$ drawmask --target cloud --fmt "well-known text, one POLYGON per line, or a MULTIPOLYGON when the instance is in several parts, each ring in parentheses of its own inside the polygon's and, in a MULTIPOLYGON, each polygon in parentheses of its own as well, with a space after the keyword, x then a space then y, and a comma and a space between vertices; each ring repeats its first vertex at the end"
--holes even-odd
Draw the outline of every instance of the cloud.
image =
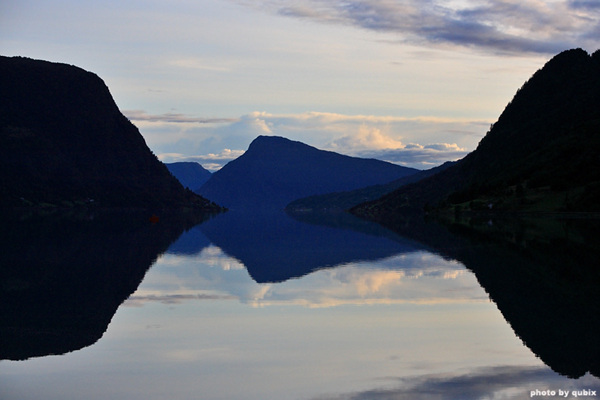
POLYGON ((451 2, 440 0, 408 0, 393 2, 386 0, 307 0, 300 7, 293 0, 265 0, 257 2, 242 2, 248 5, 282 16, 314 20, 323 23, 348 25, 372 31, 390 33, 396 36, 398 42, 422 45, 447 45, 480 48, 487 51, 518 54, 529 53, 554 54, 567 48, 596 45, 595 41, 588 37, 596 28, 599 8, 597 2, 581 0, 565 0, 544 2, 535 0, 500 0, 451 2))
POLYGON ((361 125, 356 134, 344 136, 331 142, 331 147, 335 148, 354 149, 362 149, 366 148, 377 149, 395 149, 404 147, 403 143, 399 140, 385 135, 379 128, 373 127, 369 127, 365 125, 361 125))
POLYGON ((573 9, 594 10, 600 10, 600 4, 598 1, 594 0, 570 0, 569 2, 569 6, 573 9))
POLYGON ((382 159, 391 162, 422 169, 441 164, 446 161, 461 158, 474 148, 480 138, 489 126, 490 121, 431 117, 410 117, 363 115, 350 115, 322 112, 307 112, 292 114, 275 114, 262 111, 253 112, 232 118, 221 117, 207 118, 175 113, 153 115, 141 110, 130 110, 125 113, 139 128, 149 146, 163 162, 192 161, 198 162, 211 171, 216 171, 228 162, 242 155, 252 140, 261 135, 276 135, 299 141, 321 149, 359 157, 382 159))
POLYGON ((149 114, 142 110, 124 110, 123 114, 133 122, 142 122, 165 123, 173 123, 178 124, 182 123, 191 124, 202 124, 229 123, 236 122, 238 119, 226 118, 205 118, 193 117, 178 113, 168 113, 156 115, 149 114))
POLYGON ((456 145, 439 143, 441 138, 458 138, 475 144, 489 126, 490 121, 471 120, 455 118, 382 116, 368 115, 350 115, 321 112, 308 112, 296 114, 272 114, 264 112, 257 112, 240 118, 240 123, 252 121, 256 126, 264 126, 263 133, 282 136, 301 141, 319 148, 338 152, 344 154, 355 154, 360 151, 370 150, 399 149, 405 148, 404 140, 417 143, 426 143, 418 146, 430 148, 438 146, 437 150, 456 150, 456 145), (436 141, 428 143, 432 138, 436 141))
POLYGON ((334 397, 321 396, 318 400, 401 400, 442 399, 455 400, 506 399, 520 399, 529 398, 532 390, 561 390, 572 392, 573 390, 590 389, 598 391, 600 385, 596 379, 590 376, 577 380, 573 380, 562 377, 546 367, 511 366, 484 367, 467 374, 432 374, 398 379, 400 386, 396 388, 386 389, 377 389, 361 392, 338 395, 334 397))
POLYGON ((455 161, 461 159, 469 153, 466 148, 461 148, 455 144, 441 143, 437 143, 425 145, 416 144, 412 143, 398 149, 370 150, 358 151, 357 155, 364 158, 374 158, 410 167, 421 169, 427 169, 441 164, 447 161, 455 161))
POLYGON ((122 304, 126 306, 140 307, 151 302, 159 302, 163 304, 180 304, 186 301, 195 300, 223 300, 236 299, 236 297, 228 295, 208 294, 198 294, 173 294, 151 295, 132 295, 122 304))
POLYGON ((127 110, 123 112, 139 129, 148 144, 162 162, 194 161, 200 163, 205 168, 212 171, 218 170, 228 162, 242 155, 252 139, 259 135, 270 134, 270 129, 266 122, 260 118, 260 113, 253 113, 236 118, 222 117, 207 118, 178 113, 150 114, 142 110, 127 110), (229 147, 240 145, 238 149, 229 147))
POLYGON ((263 112, 254 112, 243 116, 235 123, 243 125, 244 129, 252 130, 258 134, 268 135, 273 133, 271 124, 267 122, 268 114, 263 112))
POLYGON ((361 125, 356 133, 344 136, 331 142, 328 147, 333 150, 342 149, 345 153, 365 158, 374 158, 406 166, 422 169, 426 169, 443 163, 447 161, 455 161, 465 156, 469 151, 465 148, 461 148, 455 143, 432 143, 423 145, 416 143, 405 144, 396 138, 387 135, 377 128, 361 125))

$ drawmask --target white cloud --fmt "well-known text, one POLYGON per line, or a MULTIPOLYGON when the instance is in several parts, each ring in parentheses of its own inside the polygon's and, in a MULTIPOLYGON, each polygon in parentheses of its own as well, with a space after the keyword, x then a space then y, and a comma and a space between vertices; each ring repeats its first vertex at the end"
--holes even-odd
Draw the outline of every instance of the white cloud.
POLYGON ((408 118, 404 117, 386 116, 346 115, 330 113, 308 112, 294 115, 277 115, 261 113, 261 118, 269 127, 273 134, 299 140, 319 148, 353 156, 379 159, 407 166, 424 169, 450 161, 458 160, 475 148, 478 141, 484 134, 489 122, 485 121, 427 117, 408 118), (450 143, 440 141, 440 139, 449 139, 455 141, 450 143))
POLYGON ((248 115, 242 116, 237 123, 243 125, 243 129, 244 129, 257 135, 268 135, 273 133, 270 125, 267 121, 268 114, 259 112, 255 112, 248 115))
POLYGON ((378 127, 370 127, 366 125, 362 125, 358 127, 358 131, 353 135, 347 135, 335 140, 331 143, 331 148, 354 149, 396 149, 404 147, 403 143, 399 140, 393 138, 386 135, 378 127))
POLYGON ((153 115, 137 110, 126 113, 138 125, 148 144, 163 162, 196 161, 208 169, 214 171, 243 154, 252 140, 261 135, 276 135, 303 142, 317 148, 354 156, 379 159, 407 166, 423 169, 461 158, 474 148, 489 126, 490 121, 431 117, 409 117, 362 115, 349 115, 321 112, 307 112, 295 114, 276 114, 257 111, 233 118, 206 118, 174 113, 153 115))
POLYGON ((416 143, 403 144, 400 140, 387 136, 379 129, 361 125, 356 134, 344 136, 333 141, 329 147, 334 150, 341 149, 346 153, 365 158, 373 158, 420 169, 427 169, 447 161, 455 161, 465 156, 468 152, 466 148, 461 148, 455 143, 433 143, 424 145, 416 143))
POLYGON ((419 144, 411 143, 402 148, 397 149, 365 150, 357 152, 358 156, 366 158, 374 158, 402 165, 419 169, 427 169, 441 164, 447 161, 455 161, 460 159, 467 155, 469 151, 456 145, 455 143, 439 143, 429 144, 424 146, 419 144))

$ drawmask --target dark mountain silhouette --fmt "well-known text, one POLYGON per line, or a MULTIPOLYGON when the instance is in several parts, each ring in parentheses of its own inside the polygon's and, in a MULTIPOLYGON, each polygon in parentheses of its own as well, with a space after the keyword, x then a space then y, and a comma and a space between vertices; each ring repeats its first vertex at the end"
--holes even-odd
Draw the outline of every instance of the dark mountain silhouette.
POLYGON ((197 192, 207 198, 231 209, 282 209, 293 200, 311 195, 350 190, 371 185, 385 183, 419 171, 377 160, 356 158, 314 148, 302 143, 275 136, 260 136, 253 141, 246 152, 238 158, 230 162, 212 176, 197 192))
POLYGON ((444 170, 455 163, 449 161, 437 167, 427 170, 420 171, 412 175, 401 178, 385 184, 375 185, 350 191, 331 193, 321 195, 311 196, 293 201, 286 207, 286 211, 291 212, 301 212, 344 211, 364 202, 375 200, 399 188, 412 183, 417 182, 444 170))
POLYGON ((184 187, 193 190, 200 188, 211 176, 211 172, 202 167, 198 162, 176 162, 174 163, 167 163, 165 164, 170 172, 175 176, 184 187))
POLYGON ((179 207, 183 206, 212 207, 205 199, 182 187, 150 150, 136 127, 120 112, 103 81, 96 75, 74 66, 18 57, 0 57, 0 147, 0 206, 10 207, 35 206, 55 206, 66 207, 91 203, 103 207, 179 207))
POLYGON ((243 263, 253 280, 259 283, 279 282, 305 275, 317 270, 334 267, 352 262, 381 259, 403 253, 413 252, 424 248, 407 239, 405 240, 377 224, 357 218, 347 213, 329 214, 302 221, 291 217, 282 212, 252 213, 231 211, 219 215, 198 227, 211 242, 228 254, 243 263))
POLYGON ((383 220, 396 213, 411 209, 418 210, 435 208, 439 210, 498 210, 532 212, 539 211, 600 211, 600 50, 591 56, 582 49, 564 51, 553 58, 524 84, 474 151, 447 170, 414 184, 408 185, 381 198, 352 209, 355 214, 383 220))
POLYGON ((201 230, 199 226, 195 226, 182 234, 168 249, 166 253, 170 254, 185 255, 190 256, 200 254, 205 248, 209 247, 211 243, 201 230))
POLYGON ((101 338, 118 308, 137 288, 148 269, 180 234, 207 218, 206 213, 162 213, 159 222, 150 222, 146 211, 127 212, 119 211, 73 209, 68 213, 46 212, 42 215, 18 213, 13 210, 1 214, 3 227, 0 231, 0 359, 22 360, 28 358, 69 352, 91 345, 101 338))

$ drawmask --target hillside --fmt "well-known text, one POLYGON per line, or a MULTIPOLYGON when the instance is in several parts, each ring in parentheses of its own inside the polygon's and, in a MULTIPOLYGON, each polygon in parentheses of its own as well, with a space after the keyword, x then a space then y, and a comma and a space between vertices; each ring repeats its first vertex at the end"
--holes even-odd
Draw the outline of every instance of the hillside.
POLYGON ((211 176, 211 172, 202 167, 198 162, 176 162, 174 163, 167 163, 165 164, 172 175, 176 177, 183 186, 192 190, 197 189, 203 185, 211 176))
POLYGON ((450 168, 431 177, 399 189, 375 201, 363 204, 351 210, 355 214, 380 220, 407 210, 500 211, 523 212, 600 212, 600 51, 591 56, 580 48, 560 53, 534 74, 519 90, 475 150, 450 168))
POLYGON ((0 96, 2 102, 0 116, 0 207, 43 206, 71 207, 77 205, 93 204, 102 207, 164 207, 173 208, 187 206, 215 208, 209 202, 182 187, 150 150, 136 127, 120 112, 104 82, 96 75, 74 66, 18 57, 0 57, 0 96))
POLYGON ((386 183, 419 172, 416 170, 373 159, 363 159, 320 150, 302 143, 275 136, 260 136, 254 140, 244 154, 226 165, 212 176, 197 192, 207 198, 231 209, 265 210, 282 209, 293 200, 311 195, 350 190, 377 184, 386 183))
POLYGON ((323 211, 344 211, 364 202, 375 200, 403 186, 419 181, 435 174, 451 166, 454 162, 447 162, 442 165, 427 170, 419 171, 417 173, 404 177, 398 179, 388 183, 375 185, 349 191, 330 193, 321 195, 311 196, 295 200, 286 206, 286 211, 290 212, 323 211))

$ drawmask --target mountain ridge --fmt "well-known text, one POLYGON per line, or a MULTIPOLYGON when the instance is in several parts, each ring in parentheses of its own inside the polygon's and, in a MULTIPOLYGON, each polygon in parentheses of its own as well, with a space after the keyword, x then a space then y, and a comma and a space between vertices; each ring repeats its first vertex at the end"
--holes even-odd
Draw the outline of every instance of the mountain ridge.
POLYGON ((21 57, 0 57, 0 97, 3 103, 0 112, 0 207, 71 207, 80 205, 102 207, 149 207, 170 208, 189 207, 207 209, 218 209, 215 205, 188 190, 184 189, 149 149, 137 128, 120 112, 105 83, 97 75, 75 66, 21 57))
POLYGON ((411 175, 403 177, 388 183, 375 185, 361 188, 349 191, 330 193, 311 196, 295 200, 290 203, 286 206, 286 211, 294 213, 297 212, 339 212, 344 211, 365 202, 375 200, 399 188, 409 184, 414 183, 433 175, 451 166, 455 162, 449 161, 441 165, 427 170, 423 170, 411 175))
POLYGON ((364 203, 351 209, 351 213, 383 221, 398 213, 413 211, 444 212, 448 211, 501 212, 595 212, 600 211, 600 161, 598 157, 600 150, 600 50, 590 55, 581 48, 562 52, 551 59, 520 88, 474 151, 446 170, 416 183, 405 186, 375 201, 364 203))
POLYGON ((259 136, 250 145, 247 151, 241 156, 227 164, 217 172, 196 192, 230 209, 263 210, 283 209, 292 200, 310 195, 354 189, 379 183, 384 183, 415 173, 419 170, 404 167, 378 160, 357 158, 319 149, 300 142, 276 136, 259 136))

